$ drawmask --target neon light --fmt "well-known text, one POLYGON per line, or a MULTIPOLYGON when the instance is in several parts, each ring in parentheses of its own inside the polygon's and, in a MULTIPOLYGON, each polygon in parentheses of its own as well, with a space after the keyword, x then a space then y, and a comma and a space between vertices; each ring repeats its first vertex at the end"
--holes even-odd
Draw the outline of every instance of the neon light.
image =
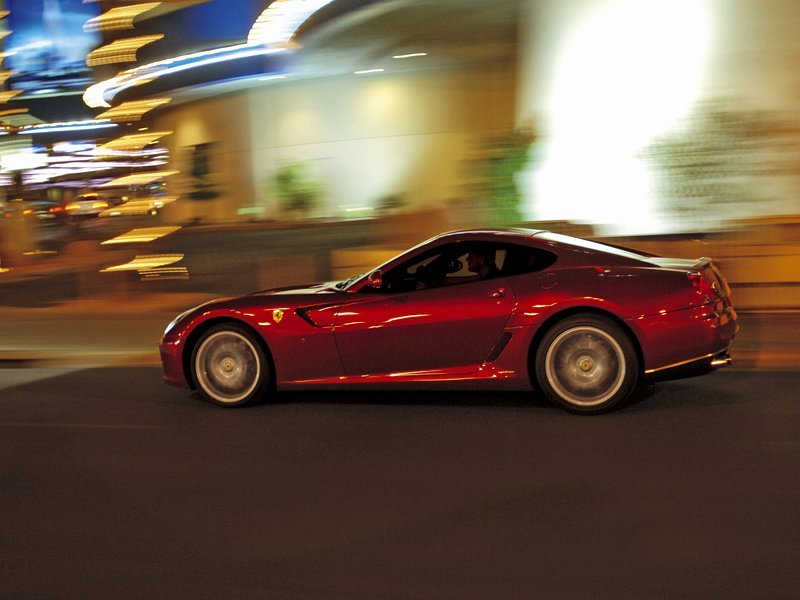
POLYGON ((127 70, 114 77, 89 87, 83 95, 84 102, 91 108, 110 107, 110 103, 119 92, 148 82, 160 77, 221 62, 277 53, 286 51, 288 43, 302 24, 313 14, 334 0, 275 0, 261 14, 249 32, 247 44, 214 49, 171 58, 127 70))
POLYGON ((53 123, 41 124, 24 126, 20 128, 19 133, 30 134, 34 134, 58 132, 83 131, 99 129, 104 128, 117 127, 117 124, 106 121, 99 122, 97 121, 73 121, 75 122, 53 123))
POLYGON ((299 27, 313 14, 334 0, 276 0, 265 9, 254 24, 248 36, 248 43, 258 43, 271 45, 276 44, 285 44, 289 42, 299 27))
POLYGON ((148 64, 125 71, 114 77, 89 87, 83 95, 84 102, 89 106, 95 108, 112 106, 108 103, 121 91, 152 81, 160 77, 184 71, 222 62, 258 56, 274 54, 285 52, 287 48, 271 48, 261 45, 240 44, 238 45, 185 55, 148 64))

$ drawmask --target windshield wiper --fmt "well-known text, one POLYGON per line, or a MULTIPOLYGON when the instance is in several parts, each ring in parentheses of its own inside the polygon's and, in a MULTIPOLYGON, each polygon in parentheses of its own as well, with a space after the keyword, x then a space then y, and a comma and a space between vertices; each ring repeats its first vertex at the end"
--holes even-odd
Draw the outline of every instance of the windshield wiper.
POLYGON ((364 274, 357 274, 345 280, 341 281, 333 286, 340 291, 362 276, 364 274))

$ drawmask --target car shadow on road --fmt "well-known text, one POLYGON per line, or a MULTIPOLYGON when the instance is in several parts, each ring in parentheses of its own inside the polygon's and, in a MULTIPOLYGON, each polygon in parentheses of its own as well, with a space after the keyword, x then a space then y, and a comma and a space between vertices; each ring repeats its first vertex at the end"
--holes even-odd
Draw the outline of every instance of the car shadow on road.
MULTIPOLYGON (((21 398, 28 400, 68 399, 83 405, 115 403, 151 403, 188 408, 194 406, 215 407, 201 398, 198 393, 172 387, 164 384, 159 366, 116 366, 88 367, 80 369, 0 369, 0 386, 4 399, 21 398)), ((461 391, 406 391, 386 389, 365 390, 283 391, 271 395, 253 408, 293 404, 316 405, 328 404, 333 405, 412 406, 528 409, 561 411, 540 394, 533 392, 506 392, 475 390, 461 391)), ((733 370, 700 377, 640 386, 627 403, 611 413, 636 413, 690 408, 694 406, 737 405, 752 402, 760 397, 759 389, 768 381, 797 378, 797 373, 733 370)))
POLYGON ((464 391, 407 391, 377 389, 351 391, 337 390, 315 391, 284 391, 276 394, 267 402, 273 404, 288 404, 292 403, 358 405, 414 406, 493 407, 520 408, 533 406, 544 407, 551 406, 546 400, 528 392, 464 391))

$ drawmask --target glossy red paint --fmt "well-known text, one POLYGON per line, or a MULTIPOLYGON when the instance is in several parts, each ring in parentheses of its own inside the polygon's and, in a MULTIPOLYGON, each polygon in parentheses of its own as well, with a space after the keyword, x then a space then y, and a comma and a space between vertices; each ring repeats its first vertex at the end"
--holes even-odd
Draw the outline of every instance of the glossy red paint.
MULTIPOLYGON (((539 342, 550 328, 572 315, 584 315, 614 323, 631 342, 639 357, 636 378, 656 377, 673 367, 692 362, 710 369, 712 358, 726 354, 738 327, 725 280, 709 259, 690 261, 655 257, 579 239, 531 230, 481 230, 441 234, 379 267, 383 287, 375 289, 366 274, 352 281, 272 290, 206 304, 182 314, 166 330, 160 346, 165 382, 184 387, 195 387, 190 356, 203 332, 218 323, 244 324, 268 353, 270 374, 277 389, 338 387, 481 388, 532 390, 535 376, 532 366, 539 342), (502 265, 485 280, 467 270, 465 252, 476 245, 490 247, 502 265)), ((574 369, 578 375, 592 373, 594 361, 607 355, 600 352, 587 358, 576 354, 574 369)))

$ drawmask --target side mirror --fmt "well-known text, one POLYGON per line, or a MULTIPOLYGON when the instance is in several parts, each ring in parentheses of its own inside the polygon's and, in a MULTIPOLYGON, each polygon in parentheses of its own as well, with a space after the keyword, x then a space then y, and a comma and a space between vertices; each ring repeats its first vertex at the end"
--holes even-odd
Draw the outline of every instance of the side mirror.
POLYGON ((367 282, 367 287, 375 289, 381 289, 383 283, 381 270, 379 269, 372 272, 368 275, 367 282))

